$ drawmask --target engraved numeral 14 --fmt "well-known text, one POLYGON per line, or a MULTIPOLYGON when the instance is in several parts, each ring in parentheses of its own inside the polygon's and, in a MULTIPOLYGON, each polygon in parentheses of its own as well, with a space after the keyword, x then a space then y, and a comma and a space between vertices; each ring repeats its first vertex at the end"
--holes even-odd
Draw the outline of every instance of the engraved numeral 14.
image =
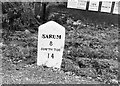
POLYGON ((53 59, 54 57, 54 56, 53 52, 51 56, 48 52, 48 58, 52 57, 53 59))

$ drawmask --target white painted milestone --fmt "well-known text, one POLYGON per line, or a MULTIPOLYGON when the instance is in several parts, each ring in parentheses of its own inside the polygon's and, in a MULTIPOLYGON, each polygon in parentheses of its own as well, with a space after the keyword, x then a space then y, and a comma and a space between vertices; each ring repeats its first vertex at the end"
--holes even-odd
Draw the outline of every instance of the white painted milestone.
POLYGON ((114 14, 120 14, 120 11, 117 9, 120 8, 120 2, 119 1, 115 1, 115 3, 113 11, 114 14))
POLYGON ((65 36, 65 28, 59 24, 53 21, 50 21, 46 23, 40 26, 39 25, 38 36, 38 46, 37 65, 44 65, 48 67, 59 68, 61 67, 63 52, 64 48, 65 36))
POLYGON ((112 2, 113 1, 102 1, 101 12, 106 12, 110 13, 111 12, 112 2))
POLYGON ((79 9, 86 10, 87 2, 87 0, 78 0, 77 9, 79 9))
POLYGON ((67 4, 67 8, 77 8, 77 6, 78 0, 68 0, 67 4))
POLYGON ((89 10, 96 11, 98 11, 99 5, 99 1, 90 1, 89 6, 89 10))

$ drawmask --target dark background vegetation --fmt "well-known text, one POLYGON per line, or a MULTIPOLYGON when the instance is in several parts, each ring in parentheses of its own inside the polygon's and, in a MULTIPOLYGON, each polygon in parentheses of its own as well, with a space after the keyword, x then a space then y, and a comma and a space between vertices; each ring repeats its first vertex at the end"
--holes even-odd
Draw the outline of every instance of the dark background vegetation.
MULTIPOLYGON (((46 3, 46 10, 47 11, 43 12, 43 7, 40 3, 26 2, 28 3, 22 2, 6 2, 2 3, 2 10, 3 14, 2 23, 3 30, 2 39, 4 40, 3 43, 4 44, 2 48, 3 54, 3 67, 6 67, 6 63, 10 62, 11 64, 15 64, 15 65, 24 63, 25 64, 29 65, 34 64, 36 63, 37 53, 38 26, 48 21, 53 20, 64 26, 66 30, 65 46, 64 51, 63 60, 61 68, 64 72, 70 72, 74 73, 78 76, 87 77, 85 78, 90 77, 95 80, 100 82, 109 83, 116 83, 118 79, 119 73, 119 64, 120 60, 119 55, 119 22, 118 24, 119 15, 117 15, 110 13, 106 13, 94 12, 86 10, 86 11, 82 10, 70 9, 66 8, 66 3, 46 3), (45 13, 45 15, 42 14, 45 13), (45 18, 42 17, 44 16, 45 18)), ((10 68, 6 68, 4 69, 11 70, 11 68, 10 68)), ((16 69, 19 70, 19 68, 16 69)))

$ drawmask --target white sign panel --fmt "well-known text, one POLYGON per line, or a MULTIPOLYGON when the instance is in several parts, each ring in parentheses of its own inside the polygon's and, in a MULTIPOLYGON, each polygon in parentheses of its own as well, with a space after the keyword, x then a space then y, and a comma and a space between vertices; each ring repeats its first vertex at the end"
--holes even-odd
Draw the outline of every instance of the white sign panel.
POLYGON ((90 1, 89 6, 89 10, 96 11, 98 11, 99 5, 99 1, 90 1))
POLYGON ((116 1, 114 6, 113 13, 116 14, 120 14, 120 12, 118 12, 118 8, 120 8, 120 2, 117 1, 117 3, 116 1))
POLYGON ((112 1, 102 1, 101 12, 106 12, 110 13, 111 11, 112 1))
POLYGON ((67 8, 77 8, 77 6, 78 0, 68 0, 67 4, 67 8))
POLYGON ((85 0, 78 0, 77 8, 80 9, 86 10, 87 1, 85 0))
POLYGON ((37 61, 37 65, 44 65, 48 67, 59 68, 61 67, 62 57, 64 48, 65 36, 65 28, 59 24, 53 21, 50 21, 44 24, 39 27, 38 38, 38 52, 37 61))

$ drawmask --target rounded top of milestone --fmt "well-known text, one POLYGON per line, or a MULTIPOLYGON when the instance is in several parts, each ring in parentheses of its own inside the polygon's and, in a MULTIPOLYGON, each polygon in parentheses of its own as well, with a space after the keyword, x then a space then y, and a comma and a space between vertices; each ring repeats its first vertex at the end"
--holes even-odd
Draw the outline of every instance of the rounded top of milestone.
POLYGON ((40 29, 43 29, 47 28, 45 29, 50 28, 56 28, 54 27, 59 28, 65 29, 63 26, 58 23, 54 21, 48 21, 48 22, 39 26, 40 29))

